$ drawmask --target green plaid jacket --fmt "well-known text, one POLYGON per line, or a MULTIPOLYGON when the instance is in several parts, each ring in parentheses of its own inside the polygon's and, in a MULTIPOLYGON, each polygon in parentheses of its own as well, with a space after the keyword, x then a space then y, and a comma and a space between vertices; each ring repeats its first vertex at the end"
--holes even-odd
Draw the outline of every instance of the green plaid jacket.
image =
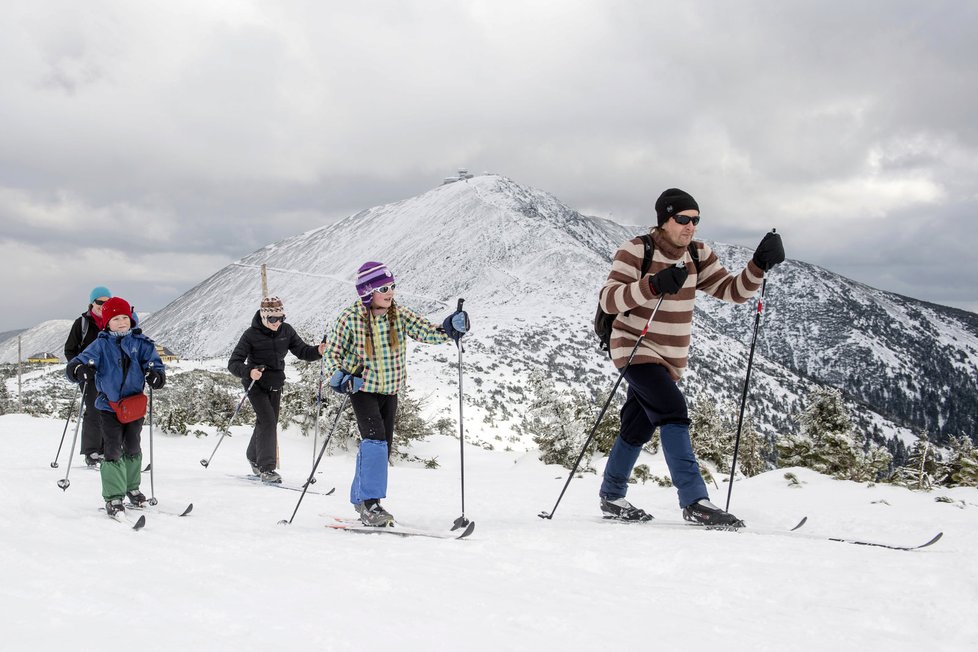
POLYGON ((421 342, 435 344, 447 342, 451 339, 434 324, 403 306, 397 305, 397 318, 394 324, 400 345, 397 350, 391 350, 388 338, 389 331, 392 325, 387 315, 372 318, 374 357, 368 360, 365 353, 365 344, 367 332, 368 311, 358 299, 340 314, 328 336, 325 357, 328 377, 338 370, 351 372, 361 365, 364 367, 362 374, 364 381, 363 391, 382 394, 396 394, 405 383, 407 374, 406 361, 406 336, 421 342))

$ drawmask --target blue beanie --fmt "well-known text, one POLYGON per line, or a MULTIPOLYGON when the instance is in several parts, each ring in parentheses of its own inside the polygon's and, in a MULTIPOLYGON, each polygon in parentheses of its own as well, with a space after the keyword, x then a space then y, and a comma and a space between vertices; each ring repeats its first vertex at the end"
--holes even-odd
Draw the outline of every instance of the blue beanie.
POLYGON ((112 298, 112 294, 109 289, 103 286, 98 286, 93 288, 90 294, 89 303, 93 303, 98 298, 103 296, 105 297, 112 298))

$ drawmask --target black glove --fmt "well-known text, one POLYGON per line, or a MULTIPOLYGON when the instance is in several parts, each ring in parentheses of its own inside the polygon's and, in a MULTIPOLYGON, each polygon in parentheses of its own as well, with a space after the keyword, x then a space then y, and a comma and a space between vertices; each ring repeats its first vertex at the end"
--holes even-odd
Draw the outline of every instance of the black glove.
POLYGON ((157 390, 161 389, 165 386, 166 378, 164 373, 154 368, 152 368, 147 371, 146 378, 147 382, 152 389, 157 390))
POLYGON ((95 371, 94 367, 84 364, 78 364, 73 371, 73 375, 79 383, 88 382, 93 380, 95 376, 95 371))
POLYGON ((673 294, 679 291, 687 280, 688 272, 685 267, 679 267, 674 265, 664 269, 657 273, 649 277, 649 283, 652 289, 657 295, 668 294, 673 294))
POLYGON ((755 264, 763 270, 767 271, 785 260, 785 254, 782 241, 780 234, 769 232, 763 238, 759 244, 753 255, 753 260, 755 264))

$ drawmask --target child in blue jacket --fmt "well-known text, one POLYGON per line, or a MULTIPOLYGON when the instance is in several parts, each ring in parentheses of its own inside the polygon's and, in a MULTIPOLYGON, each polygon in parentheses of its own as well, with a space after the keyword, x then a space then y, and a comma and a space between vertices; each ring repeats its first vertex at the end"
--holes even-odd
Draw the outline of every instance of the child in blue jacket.
POLYGON ((112 297, 101 307, 105 327, 85 350, 70 360, 65 371, 69 379, 78 382, 94 382, 98 393, 95 403, 100 418, 105 456, 100 466, 102 493, 108 515, 115 518, 124 516, 123 496, 127 496, 134 506, 143 506, 147 500, 140 490, 141 462, 140 435, 144 417, 123 423, 112 404, 124 398, 141 395, 147 382, 154 390, 165 386, 165 371, 154 342, 135 327, 135 317, 129 304, 120 297, 112 297))

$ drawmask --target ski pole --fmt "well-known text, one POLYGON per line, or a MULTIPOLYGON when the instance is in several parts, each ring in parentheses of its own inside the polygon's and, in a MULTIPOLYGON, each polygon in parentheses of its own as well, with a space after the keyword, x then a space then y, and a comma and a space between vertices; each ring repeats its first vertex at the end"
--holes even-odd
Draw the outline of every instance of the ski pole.
MULTIPOLYGON (((230 428, 235 418, 242 407, 250 391, 253 387, 257 379, 252 379, 252 382, 248 386, 241 398, 226 428, 217 443, 210 457, 205 460, 201 458, 200 463, 203 467, 208 468, 221 443, 225 437, 229 434, 230 428)), ((264 364, 263 366, 256 367, 259 371, 263 371, 265 368, 264 364)))
MULTIPOLYGON (((463 356, 463 348, 460 336, 456 341, 458 349, 459 385, 459 417, 460 461, 461 501, 461 515, 453 522, 452 530, 460 529, 469 525, 469 521, 465 516, 465 492, 464 469, 464 431, 463 408, 463 374, 462 370, 463 356)), ((464 299, 460 298, 458 300, 456 312, 463 312, 463 307, 464 299)), ((466 329, 468 329, 468 323, 466 323, 466 329)))
MULTIPOLYGON (((151 384, 149 387, 149 439, 150 457, 149 466, 151 489, 151 495, 148 501, 150 505, 155 505, 159 502, 155 497, 154 472, 155 472, 153 461, 153 433, 154 429, 153 406, 153 388, 151 384)), ((154 367, 151 361, 148 366, 151 370, 154 367)))
MULTIPOLYGON (((646 335, 665 296, 661 294, 644 328, 640 334, 625 364, 622 368, 615 383, 590 432, 573 467, 553 508, 550 512, 541 512, 538 516, 545 519, 552 519, 555 512, 595 434, 617 390, 639 347, 646 335)), ((682 261, 678 266, 683 266, 682 261)))
MULTIPOLYGON (((56 455, 55 460, 50 463, 51 468, 58 468, 59 466, 58 460, 66 434, 67 428, 74 410, 74 402, 73 400, 64 426, 62 435, 56 455)), ((84 402, 84 394, 80 393, 81 398, 80 402, 84 402)), ((81 390, 81 386, 78 387, 79 391, 81 390)), ((79 407, 79 412, 81 411, 81 407, 79 407)))
POLYGON ((81 395, 81 400, 79 410, 79 415, 74 433, 71 447, 69 455, 69 463, 66 469, 66 473, 65 477, 57 482, 58 487, 65 491, 71 485, 68 477, 70 473, 71 464, 79 432, 87 407, 84 402, 84 395, 89 381, 86 379, 82 386, 81 395))
POLYGON ((323 456, 330 440, 337 427, 350 396, 349 394, 345 394, 333 424, 322 445, 309 477, 303 486, 303 489, 292 515, 288 520, 282 520, 277 523, 281 524, 291 524, 310 485, 316 482, 314 475, 323 456))
POLYGON ((317 390, 315 415, 314 440, 312 450, 312 461, 315 466, 316 452, 318 444, 319 428, 320 417, 322 402, 322 393, 324 380, 325 358, 321 358, 321 364, 317 390))
MULTIPOLYGON (((724 511, 729 511, 740 440, 745 409, 757 335, 762 312, 767 278, 766 273, 762 279, 761 292, 758 300, 748 361, 745 379, 743 387, 736 434, 726 503, 724 511)), ((772 229, 771 233, 775 233, 776 229, 772 229)))

